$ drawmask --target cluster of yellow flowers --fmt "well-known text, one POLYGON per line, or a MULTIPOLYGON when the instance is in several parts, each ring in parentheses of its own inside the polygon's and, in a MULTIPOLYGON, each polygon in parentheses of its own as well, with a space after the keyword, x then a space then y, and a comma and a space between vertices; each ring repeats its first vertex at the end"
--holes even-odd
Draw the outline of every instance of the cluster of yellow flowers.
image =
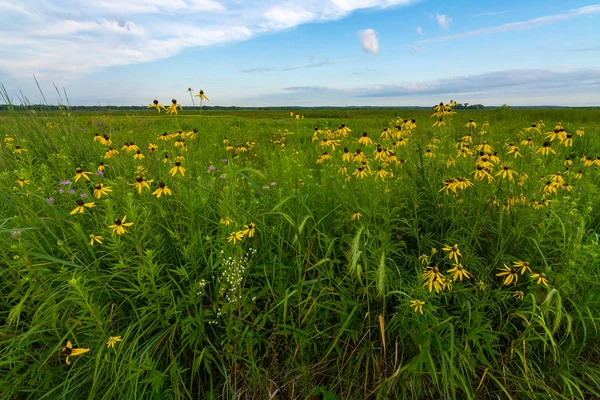
MULTIPOLYGON (((446 271, 446 274, 451 275, 451 278, 444 275, 441 271, 439 266, 435 265, 429 265, 431 258, 438 252, 437 249, 433 248, 430 255, 423 254, 419 257, 419 261, 426 266, 421 276, 423 282, 422 287, 427 288, 429 292, 435 291, 437 294, 444 290, 451 291, 455 282, 471 279, 472 275, 460 262, 461 253, 458 244, 453 245, 444 245, 442 249, 446 253, 448 260, 452 263, 451 268, 446 271)), ((502 277, 504 285, 508 286, 512 284, 516 286, 520 275, 522 275, 529 271, 531 279, 538 285, 548 286, 548 279, 544 273, 531 272, 530 263, 526 261, 515 261, 512 267, 503 263, 503 268, 498 268, 499 272, 495 276, 502 277)), ((409 305, 414 311, 423 314, 423 306, 426 302, 416 299, 411 299, 409 305)), ((519 299, 523 299, 524 295, 523 291, 518 290, 513 292, 512 296, 519 299)), ((485 290, 486 286, 484 282, 480 281, 474 285, 481 290, 485 290)))
MULTIPOLYGON (((70 358, 76 356, 82 355, 87 353, 92 350, 89 348, 74 348, 72 342, 68 340, 65 346, 61 350, 61 354, 66 357, 64 362, 68 365, 72 364, 70 358)), ((107 348, 114 348, 117 343, 122 341, 122 336, 110 336, 108 339, 106 344, 107 348)))
MULTIPOLYGON (((246 237, 250 238, 254 237, 256 225, 252 222, 244 226, 244 229, 237 231, 232 232, 228 238, 228 242, 232 242, 234 244, 243 241, 246 237)), ((221 223, 226 226, 230 225, 232 221, 229 217, 221 221, 221 223)))
MULTIPOLYGON (((156 99, 152 100, 154 101, 148 105, 147 108, 152 108, 156 109, 159 114, 161 110, 165 110, 167 114, 176 115, 178 114, 178 110, 182 110, 184 108, 179 104, 178 104, 177 100, 173 98, 171 101, 171 105, 167 108, 156 99)), ((194 96, 200 98, 201 102, 205 100, 209 100, 207 96, 205 95, 203 90, 200 90, 199 93, 194 95, 194 96)), ((190 92, 193 90, 189 87, 188 91, 190 92)), ((193 96, 192 98, 193 101, 193 96)))
MULTIPOLYGON (((348 182, 351 178, 347 168, 354 163, 352 175, 357 179, 364 179, 370 176, 383 180, 394 177, 394 172, 391 167, 401 167, 404 163, 403 159, 398 159, 394 149, 407 144, 412 132, 417 128, 415 119, 399 119, 394 122, 394 128, 384 128, 380 135, 381 143, 377 143, 365 132, 356 140, 357 144, 371 150, 372 155, 358 148, 352 153, 346 145, 341 156, 342 163, 337 172, 348 182), (377 162, 376 166, 372 168, 372 162, 377 162)), ((316 164, 323 164, 333 159, 332 155, 345 142, 352 131, 343 123, 335 130, 315 128, 312 138, 312 142, 317 142, 323 152, 316 160, 316 164)))

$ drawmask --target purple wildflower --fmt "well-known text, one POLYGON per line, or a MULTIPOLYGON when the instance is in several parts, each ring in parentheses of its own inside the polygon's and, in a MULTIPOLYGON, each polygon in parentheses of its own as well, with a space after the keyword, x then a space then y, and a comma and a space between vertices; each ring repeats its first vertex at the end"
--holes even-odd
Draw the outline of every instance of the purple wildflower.
POLYGON ((58 193, 64 193, 64 190, 62 189, 58 189, 58 193))
POLYGON ((61 180, 60 185, 65 186, 70 185, 72 182, 69 180, 65 180, 67 181, 62 181, 61 180))
POLYGON ((52 197, 48 197, 50 198, 46 198, 46 200, 49 204, 50 203, 54 202, 54 198, 52 197))
POLYGON ((228 159, 222 159, 222 162, 226 164, 228 163, 228 159))
POLYGON ((208 167, 208 171, 210 171, 211 172, 215 170, 215 167, 211 165, 211 166, 208 167))
POLYGON ((88 197, 88 194, 86 193, 81 193, 80 196, 82 198, 88 197))
POLYGON ((75 194, 77 192, 73 189, 72 189, 68 192, 71 194, 75 194))
POLYGON ((276 186, 277 184, 277 182, 273 182, 275 181, 271 182, 270 186, 271 185, 272 186, 276 186))
POLYGON ((104 172, 102 171, 97 171, 96 170, 95 175, 100 176, 104 175, 104 172))

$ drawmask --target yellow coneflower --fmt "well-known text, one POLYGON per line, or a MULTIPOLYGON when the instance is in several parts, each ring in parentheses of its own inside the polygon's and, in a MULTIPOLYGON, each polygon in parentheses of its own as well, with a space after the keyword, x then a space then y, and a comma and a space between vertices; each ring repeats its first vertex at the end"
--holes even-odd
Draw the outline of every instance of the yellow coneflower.
POLYGON ((374 152, 374 159, 377 160, 383 161, 387 157, 387 153, 379 144, 374 152))
POLYGON ((79 167, 77 167, 76 170, 76 174, 74 178, 72 179, 76 182, 82 177, 87 180, 89 181, 90 179, 87 175, 92 173, 83 171, 83 169, 79 167))
POLYGON ((175 166, 169 171, 172 176, 175 176, 178 172, 183 176, 185 176, 186 169, 181 166, 181 162, 177 161, 175 163, 175 166))
POLYGON ((148 145, 148 147, 149 151, 154 152, 156 152, 158 150, 158 146, 156 144, 152 144, 152 143, 148 145))
POLYGON ((76 199, 78 200, 74 202, 78 205, 71 212, 71 215, 76 214, 83 214, 85 211, 85 207, 90 208, 94 207, 97 204, 93 202, 93 201, 89 203, 85 203, 80 199, 76 199))
POLYGON ((546 156, 551 153, 554 154, 556 154, 555 150, 553 150, 550 146, 550 142, 547 141, 543 143, 542 147, 539 147, 541 148, 537 150, 536 154, 541 154, 545 156, 546 156))
POLYGON ((227 241, 229 242, 233 242, 233 244, 236 244, 238 242, 243 240, 244 239, 244 235, 242 231, 237 231, 239 232, 232 232, 228 238, 227 241))
POLYGON ((103 162, 100 162, 98 167, 97 170, 98 171, 104 171, 104 170, 106 166, 103 162))
POLYGON ((422 286, 428 288, 430 292, 435 289, 437 294, 438 293, 445 288, 445 278, 440 272, 437 266, 433 267, 429 266, 425 270, 422 276, 425 280, 422 286))
POLYGON ((451 261, 453 258, 456 264, 459 264, 458 257, 462 257, 462 255, 457 244, 456 244, 452 246, 446 245, 441 249, 444 251, 450 252, 448 253, 448 257, 451 261))
POLYGON ((181 111, 182 110, 182 106, 179 104, 178 104, 176 99, 172 99, 172 103, 168 108, 166 112, 169 114, 178 114, 178 107, 181 111))
POLYGON ((471 172, 474 174, 474 178, 478 181, 480 181, 487 178, 488 182, 488 183, 492 183, 494 180, 493 176, 489 173, 489 169, 484 168, 481 166, 477 166, 475 171, 471 172))
POLYGON ((358 167, 353 173, 353 175, 355 175, 357 179, 363 179, 368 176, 367 171, 362 167, 358 167))
POLYGON ((100 140, 99 142, 103 145, 106 146, 110 146, 112 144, 112 140, 110 139, 108 135, 104 134, 100 140))
POLYGON ((145 157, 141 152, 140 150, 137 150, 136 153, 133 158, 135 159, 133 160, 140 160, 145 158, 145 157))
POLYGON ((474 119, 470 119, 464 126, 467 128, 472 129, 474 129, 478 126, 477 125, 473 120, 474 119))
POLYGON ((386 170, 381 167, 379 167, 376 173, 376 178, 378 178, 384 180, 389 176, 390 172, 386 170))
POLYGON ((332 158, 331 155, 328 154, 328 152, 322 152, 324 153, 320 156, 318 158, 316 162, 318 164, 320 164, 326 161, 331 159, 332 158))
POLYGON ((102 195, 108 195, 108 193, 112 192, 112 188, 110 186, 106 186, 103 184, 96 184, 94 187, 94 191, 93 193, 96 198, 100 199, 102 195))
POLYGON ((448 180, 443 180, 444 187, 438 191, 440 192, 444 191, 445 195, 449 195, 449 191, 451 191, 456 194, 456 187, 457 181, 453 179, 446 179, 448 180))
POLYGON ((200 97, 198 98, 202 101, 201 102, 205 100, 208 101, 209 101, 209 98, 205 95, 203 90, 200 90, 198 94, 194 95, 196 97, 200 97))
POLYGON ((153 103, 149 104, 147 108, 156 108, 159 113, 161 109, 166 110, 165 106, 163 104, 159 104, 159 101, 155 99, 154 98, 153 103))
POLYGON ((436 127, 441 127, 446 125, 445 121, 441 117, 431 126, 436 127))
POLYGON ((579 180, 582 179, 583 173, 584 172, 580 170, 575 174, 574 178, 579 180))
POLYGON ((112 235, 116 235, 114 234, 121 235, 125 233, 126 233, 126 227, 130 227, 135 223, 131 222, 126 222, 126 216, 125 216, 121 219, 117 219, 115 220, 113 225, 109 225, 108 228, 113 230, 112 231, 112 235))
POLYGON ((533 149, 535 145, 532 138, 531 137, 527 137, 525 140, 521 141, 521 145, 529 146, 533 149))
POLYGON ((505 264, 503 268, 497 268, 501 271, 495 275, 501 277, 504 277, 503 285, 509 285, 514 282, 515 286, 517 284, 518 278, 518 272, 515 268, 511 268, 505 264))
POLYGON ((430 158, 434 158, 435 156, 435 154, 430 150, 432 149, 426 149, 424 156, 430 158))
POLYGON ((192 131, 188 132, 185 136, 190 139, 193 140, 195 140, 197 138, 199 130, 197 129, 199 128, 194 128, 192 131))
POLYGON ((23 152, 27 152, 28 150, 24 148, 23 149, 20 145, 16 145, 13 150, 13 153, 15 153, 19 154, 23 152))
POLYGON ((119 154, 119 152, 111 147, 110 146, 108 150, 107 148, 104 158, 107 159, 109 159, 116 155, 117 154, 119 154))
POLYGON ((356 162, 362 162, 366 160, 367 158, 361 150, 362 149, 357 149, 353 155, 353 161, 356 162))
POLYGON ((360 212, 356 211, 352 214, 351 218, 354 222, 354 220, 359 220, 362 216, 362 214, 360 212))
POLYGON ((121 336, 114 336, 116 337, 110 336, 106 344, 107 346, 107 348, 114 348, 115 344, 122 341, 121 336))
POLYGON ((584 135, 584 130, 585 129, 581 128, 577 130, 576 129, 576 134, 581 137, 584 135))
POLYGON ((368 134, 365 130, 362 134, 362 137, 358 139, 358 143, 359 143, 363 145, 369 145, 373 144, 373 142, 368 136, 368 134))
POLYGON ((453 274, 453 278, 452 278, 455 282, 457 279, 463 280, 463 278, 470 279, 470 275, 468 271, 466 270, 462 264, 454 264, 452 269, 448 270, 447 273, 449 274, 453 274))
POLYGON ((412 299, 410 301, 410 307, 413 308, 415 313, 420 312, 422 315, 423 313, 423 305, 426 303, 420 300, 412 299))
POLYGON ((490 153, 494 151, 491 145, 489 145, 487 141, 483 141, 482 144, 480 144, 476 146, 475 147, 476 150, 481 151, 485 153, 490 153))
POLYGON ((509 181, 513 181, 514 179, 513 175, 517 173, 513 170, 507 164, 503 164, 503 165, 499 172, 494 175, 496 176, 500 176, 502 180, 503 179, 508 179, 509 181))
POLYGON ((158 138, 159 140, 166 141, 170 140, 172 137, 172 135, 167 132, 163 132, 158 138))
POLYGON ((571 147, 573 146, 573 142, 572 135, 570 134, 566 134, 566 136, 559 142, 562 144, 566 147, 571 147))
POLYGON ((512 297, 514 297, 519 300, 523 300, 524 296, 524 292, 520 291, 515 291, 514 293, 513 291, 512 297))
POLYGON ((139 194, 143 193, 142 192, 143 188, 148 188, 146 189, 150 190, 150 183, 154 182, 152 181, 154 180, 147 180, 142 176, 136 176, 135 178, 135 182, 131 184, 128 185, 131 186, 135 186, 139 194))
POLYGON ((163 194, 168 195, 172 195, 172 191, 163 183, 165 182, 159 182, 159 188, 158 188, 153 192, 151 193, 154 195, 158 198, 160 198, 163 194))
POLYGON ((223 219, 220 219, 220 223, 225 226, 229 226, 233 221, 230 217, 227 217, 223 219))
POLYGON ((67 341, 66 345, 63 349, 62 347, 61 353, 66 356, 66 360, 65 361, 67 365, 71 365, 70 358, 71 357, 78 356, 86 353, 92 350, 89 348, 73 348, 71 341, 67 341))
POLYGON ((30 184, 30 180, 23 178, 18 178, 16 182, 20 187, 24 187, 24 185, 29 184, 30 184))
POLYGON ((536 280, 536 282, 538 285, 542 284, 546 286, 548 286, 548 282, 546 277, 544 273, 534 273, 530 275, 530 278, 536 280))
POLYGON ((130 152, 139 150, 139 148, 134 142, 128 143, 130 142, 125 142, 123 148, 122 146, 122 150, 124 150, 128 152, 128 153, 130 152))
POLYGON ((252 222, 250 224, 246 225, 245 229, 241 231, 245 237, 246 234, 249 238, 251 238, 253 237, 255 233, 255 229, 256 225, 252 222))
POLYGON ((95 243, 102 244, 104 239, 104 237, 102 236, 91 234, 89 235, 90 239, 90 246, 94 246, 95 243))

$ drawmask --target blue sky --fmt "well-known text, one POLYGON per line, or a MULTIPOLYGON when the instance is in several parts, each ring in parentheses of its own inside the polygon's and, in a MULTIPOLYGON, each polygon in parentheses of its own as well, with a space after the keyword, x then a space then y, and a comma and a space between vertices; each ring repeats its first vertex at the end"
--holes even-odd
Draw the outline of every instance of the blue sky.
POLYGON ((516 1, 358 0, 81 0, 0 0, 0 80, 16 103, 21 90, 33 103, 41 100, 32 75, 37 78, 50 103, 57 102, 53 84, 65 89, 73 105, 146 105, 156 98, 167 104, 174 96, 183 106, 192 104, 186 88, 204 89, 212 105, 258 106, 429 105, 452 98, 464 102, 492 105, 600 105, 600 5, 589 1, 543 0, 516 1))

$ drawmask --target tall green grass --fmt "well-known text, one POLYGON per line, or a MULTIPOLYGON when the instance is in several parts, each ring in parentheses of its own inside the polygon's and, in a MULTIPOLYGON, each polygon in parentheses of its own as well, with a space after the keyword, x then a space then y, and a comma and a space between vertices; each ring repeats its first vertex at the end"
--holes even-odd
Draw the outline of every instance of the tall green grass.
POLYGON ((598 110, 532 110, 460 111, 443 131, 431 128, 430 112, 385 109, 305 111, 306 120, 291 120, 286 112, 270 112, 181 114, 171 117, 151 111, 125 115, 75 114, 66 107, 60 113, 24 105, 0 116, 0 140, 8 135, 28 151, 19 155, 3 142, 0 154, 0 395, 1 399, 275 398, 462 398, 600 398, 599 335, 600 204, 598 167, 586 168, 582 181, 571 177, 580 167, 579 154, 600 155, 598 110), (354 131, 345 142, 353 151, 363 129, 374 138, 398 116, 417 119, 417 128, 408 146, 395 151, 405 162, 390 180, 344 180, 338 173, 340 149, 324 165, 315 163, 322 150, 310 140, 315 126, 334 129, 343 122, 354 131), (516 171, 530 175, 524 186, 475 182, 475 187, 461 193, 461 201, 440 191, 444 178, 472 175, 473 159, 459 160, 454 168, 444 165, 469 119, 491 122, 486 139, 516 171), (560 120, 570 133, 583 126, 587 133, 570 148, 556 147, 557 155, 543 158, 522 149, 523 159, 509 160, 502 145, 520 139, 520 130, 543 118, 549 131, 560 120), (430 260, 444 271, 450 268, 441 245, 458 243, 464 265, 474 277, 438 294, 422 287, 420 255, 438 251, 430 260), (489 199, 502 203, 513 193, 539 200, 539 177, 564 170, 564 156, 573 153, 575 162, 568 179, 574 190, 553 196, 551 205, 538 210, 516 205, 508 213, 489 199), (91 175, 92 182, 110 185, 114 190, 82 215, 68 215, 80 193, 92 194, 92 184, 84 180, 62 187, 59 182, 73 179, 76 166, 93 173, 101 160, 108 165, 103 176, 91 175), (550 287, 540 286, 523 274, 516 288, 526 295, 519 301, 495 274, 500 266, 525 259, 548 276, 550 287), (184 156, 185 177, 170 175, 161 160, 165 151, 177 155, 172 143, 156 140, 162 132, 190 131, 200 129, 184 156), (126 183, 134 181, 136 164, 145 166, 147 178, 166 182, 174 194, 157 199, 147 191, 140 195, 126 183), (226 242, 230 232, 256 222, 256 235, 236 245, 226 242), (120 155, 103 161, 104 147, 92 140, 95 133, 109 135, 120 155), (61 351, 69 339, 74 346, 92 349, 67 365, 61 351), (122 236, 111 236, 108 226, 124 215, 135 224, 122 236), (255 141, 253 149, 234 158, 222 142, 225 136, 232 145, 255 141), (138 143, 146 158, 139 163, 121 148, 125 141, 138 143), (422 158, 424 148, 434 135, 441 141, 434 160, 422 158), (425 301, 423 316, 409 307, 411 298, 425 301), (272 142, 285 129, 291 131, 283 148, 272 142), (89 234, 104 235, 104 244, 89 245, 89 234), (123 337, 113 350, 105 346, 109 336, 123 337), (150 142, 160 146, 156 155, 145 149, 150 142), (20 176, 31 181, 21 189, 15 182, 20 176), (227 216, 234 221, 229 227, 219 222, 227 216), (357 222, 350 219, 355 210, 363 215, 357 222))

